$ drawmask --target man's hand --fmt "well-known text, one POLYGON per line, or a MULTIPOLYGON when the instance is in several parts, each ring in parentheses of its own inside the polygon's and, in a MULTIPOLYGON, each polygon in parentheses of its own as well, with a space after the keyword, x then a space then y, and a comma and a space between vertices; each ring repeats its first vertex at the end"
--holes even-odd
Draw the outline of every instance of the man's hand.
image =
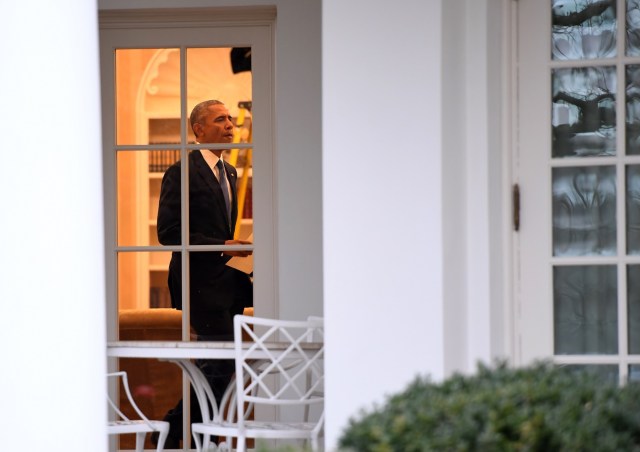
MULTIPOLYGON (((248 256, 252 254, 252 250, 244 250, 242 251, 224 251, 223 253, 227 255, 239 257, 244 257, 248 256)), ((224 245, 251 245, 252 243, 251 241, 243 240, 226 240, 224 245)))

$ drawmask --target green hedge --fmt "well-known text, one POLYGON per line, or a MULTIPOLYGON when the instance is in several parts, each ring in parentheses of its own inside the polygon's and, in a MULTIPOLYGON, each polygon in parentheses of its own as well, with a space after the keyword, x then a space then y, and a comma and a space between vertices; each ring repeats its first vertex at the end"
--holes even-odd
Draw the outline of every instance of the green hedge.
POLYGON ((402 393, 389 397, 383 406, 374 407, 370 412, 363 411, 351 421, 338 442, 342 450, 363 452, 463 451, 640 451, 640 384, 630 384, 622 387, 609 383, 587 372, 577 372, 545 362, 539 362, 529 367, 513 369, 501 362, 492 367, 480 365, 474 376, 455 375, 438 385, 424 377, 416 378, 402 393))

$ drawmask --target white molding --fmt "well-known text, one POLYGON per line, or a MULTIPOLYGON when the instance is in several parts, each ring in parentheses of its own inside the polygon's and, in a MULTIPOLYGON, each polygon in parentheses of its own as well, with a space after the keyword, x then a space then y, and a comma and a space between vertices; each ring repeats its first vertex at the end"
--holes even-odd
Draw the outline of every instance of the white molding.
POLYGON ((503 271, 505 276, 503 280, 504 320, 504 352, 511 362, 519 362, 519 357, 517 343, 517 329, 516 316, 518 299, 516 295, 517 284, 515 280, 518 274, 516 267, 519 234, 514 231, 513 218, 513 198, 512 185, 517 182, 515 169, 517 146, 517 91, 517 13, 518 5, 512 0, 503 0, 503 41, 502 58, 504 83, 503 84, 502 120, 503 124, 502 136, 503 174, 503 225, 506 232, 503 236, 503 271))
POLYGON ((249 7, 186 8, 144 9, 109 10, 99 11, 99 23, 101 29, 138 28, 195 27, 206 25, 225 26, 233 26, 249 24, 272 24, 276 16, 276 6, 252 6, 249 7))

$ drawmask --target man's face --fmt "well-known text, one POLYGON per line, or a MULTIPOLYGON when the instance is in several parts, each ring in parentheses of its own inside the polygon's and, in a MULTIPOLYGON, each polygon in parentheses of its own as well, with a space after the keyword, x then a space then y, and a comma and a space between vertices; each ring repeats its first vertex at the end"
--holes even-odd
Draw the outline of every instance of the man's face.
POLYGON ((222 104, 208 106, 208 113, 202 122, 194 125, 194 130, 198 142, 203 143, 231 143, 233 139, 233 131, 234 127, 228 109, 222 104))

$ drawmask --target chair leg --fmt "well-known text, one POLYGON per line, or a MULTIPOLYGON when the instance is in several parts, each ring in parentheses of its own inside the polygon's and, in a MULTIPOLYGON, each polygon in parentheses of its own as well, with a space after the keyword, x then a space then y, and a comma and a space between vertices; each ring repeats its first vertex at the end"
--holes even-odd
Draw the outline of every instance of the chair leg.
POLYGON ((144 444, 146 436, 146 432, 136 432, 136 452, 143 452, 144 448, 144 444))
POLYGON ((203 448, 202 442, 201 441, 200 436, 197 432, 193 431, 192 432, 192 436, 193 436, 196 447, 197 452, 202 452, 203 448))
POLYGON ((245 439, 244 435, 239 435, 237 438, 237 452, 246 452, 246 446, 245 439))
POLYGON ((223 440, 223 436, 219 436, 218 451, 232 452, 232 439, 231 437, 227 437, 223 440))
POLYGON ((159 433, 157 445, 157 452, 161 452, 164 450, 164 446, 166 439, 168 435, 168 430, 164 430, 166 431, 160 431, 159 433))

